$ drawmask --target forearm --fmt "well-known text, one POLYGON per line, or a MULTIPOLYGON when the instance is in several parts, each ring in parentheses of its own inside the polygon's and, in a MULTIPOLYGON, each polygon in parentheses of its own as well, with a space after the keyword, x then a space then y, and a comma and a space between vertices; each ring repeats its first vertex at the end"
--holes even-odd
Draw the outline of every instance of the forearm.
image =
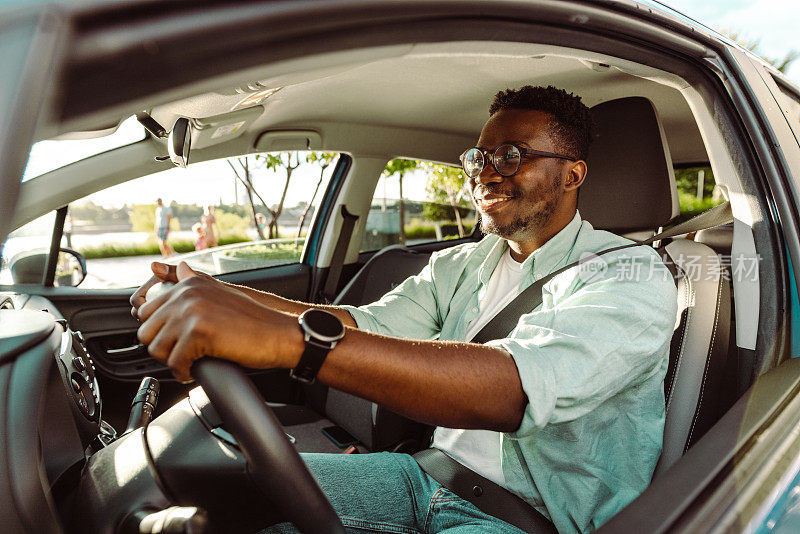
MULTIPOLYGON (((402 415, 428 424, 453 428, 477 428, 510 432, 519 427, 527 402, 515 364, 510 355, 501 349, 475 344, 463 343, 407 340, 382 336, 348 328, 345 337, 328 356, 318 375, 319 380, 330 386, 383 405, 402 415)), ((302 335, 292 336, 290 352, 297 356, 288 359, 288 366, 296 365, 303 348, 302 335)))
POLYGON ((335 306, 316 305, 284 298, 268 292, 258 290, 245 286, 226 283, 225 284, 239 290, 251 298, 264 305, 275 310, 294 315, 298 315, 311 308, 323 309, 335 315, 347 326, 355 328, 358 327, 351 315, 345 310, 335 306))

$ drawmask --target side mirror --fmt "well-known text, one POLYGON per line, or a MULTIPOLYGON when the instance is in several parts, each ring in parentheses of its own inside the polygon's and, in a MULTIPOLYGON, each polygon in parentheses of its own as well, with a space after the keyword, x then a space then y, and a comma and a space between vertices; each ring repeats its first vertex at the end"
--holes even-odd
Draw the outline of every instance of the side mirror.
POLYGON ((168 150, 171 161, 176 166, 184 168, 188 165, 191 141, 191 133, 189 119, 182 117, 177 119, 168 138, 168 150))
MULTIPOLYGON (((9 270, 14 284, 41 284, 47 262, 48 252, 43 250, 21 252, 10 260, 9 270)), ((58 287, 77 287, 85 278, 87 273, 86 260, 81 254, 71 249, 61 248, 57 257, 54 285, 58 287)))

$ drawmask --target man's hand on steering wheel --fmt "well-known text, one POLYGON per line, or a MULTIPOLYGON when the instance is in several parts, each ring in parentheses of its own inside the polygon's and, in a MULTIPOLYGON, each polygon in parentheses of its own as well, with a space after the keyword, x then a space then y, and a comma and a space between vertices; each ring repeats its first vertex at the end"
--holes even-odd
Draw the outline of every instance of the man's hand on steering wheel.
POLYGON ((221 283, 209 276, 192 270, 184 261, 175 268, 157 263, 153 264, 154 277, 139 289, 131 299, 134 313, 143 323, 138 330, 138 337, 154 358, 168 365, 177 379, 184 382, 191 381, 190 369, 195 360, 207 355, 230 360, 251 368, 292 367, 302 351, 303 340, 295 317, 266 307, 236 289, 221 283), (160 281, 176 281, 176 286, 149 301, 143 301, 148 288, 160 281))

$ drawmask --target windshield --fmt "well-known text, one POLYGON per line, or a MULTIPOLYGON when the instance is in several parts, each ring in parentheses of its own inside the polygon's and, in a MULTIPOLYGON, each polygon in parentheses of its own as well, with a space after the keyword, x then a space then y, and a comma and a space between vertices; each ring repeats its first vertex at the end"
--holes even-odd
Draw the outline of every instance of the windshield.
POLYGON ((133 115, 121 123, 119 127, 114 133, 101 137, 89 139, 78 139, 48 140, 37 142, 32 146, 26 168, 21 181, 24 182, 49 172, 86 158, 145 139, 147 132, 133 115))

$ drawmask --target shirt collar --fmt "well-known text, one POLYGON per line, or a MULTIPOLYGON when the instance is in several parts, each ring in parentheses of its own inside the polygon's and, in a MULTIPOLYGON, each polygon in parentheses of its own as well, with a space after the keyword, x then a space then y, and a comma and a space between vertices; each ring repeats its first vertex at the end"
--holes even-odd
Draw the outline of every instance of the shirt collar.
MULTIPOLYGON (((535 280, 550 273, 566 263, 573 248, 582 224, 581 216, 577 211, 571 221, 561 230, 543 245, 526 258, 523 264, 523 271, 531 273, 535 280)), ((479 269, 479 276, 481 283, 487 284, 502 255, 508 248, 507 240, 494 236, 496 240, 489 253, 479 269)))

